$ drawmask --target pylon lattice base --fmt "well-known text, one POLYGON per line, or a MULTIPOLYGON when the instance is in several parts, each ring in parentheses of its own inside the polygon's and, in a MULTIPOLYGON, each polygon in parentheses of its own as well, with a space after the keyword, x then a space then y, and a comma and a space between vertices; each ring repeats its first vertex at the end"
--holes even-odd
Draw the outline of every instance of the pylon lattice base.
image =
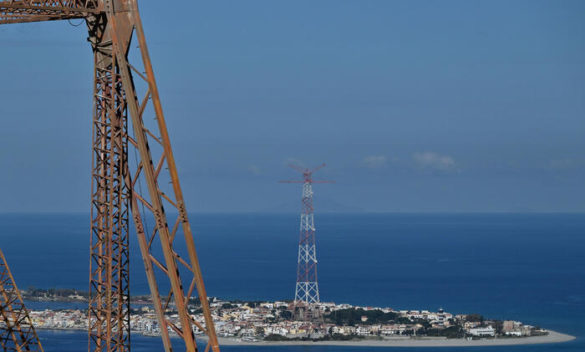
POLYGON ((17 287, 9 267, 2 251, 0 249, 0 346, 3 352, 43 351, 31 319, 25 307, 20 293, 17 287))

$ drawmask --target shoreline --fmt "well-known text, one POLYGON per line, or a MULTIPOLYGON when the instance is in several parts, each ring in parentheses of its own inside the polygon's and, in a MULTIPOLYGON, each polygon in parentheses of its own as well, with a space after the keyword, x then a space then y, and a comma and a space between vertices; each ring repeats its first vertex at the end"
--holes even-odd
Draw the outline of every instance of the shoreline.
MULTIPOLYGON (((352 306, 347 304, 323 303, 316 307, 321 311, 340 312, 338 319, 330 319, 325 323, 302 322, 290 320, 291 316, 280 315, 276 313, 277 309, 286 312, 290 305, 283 301, 257 303, 222 301, 218 300, 215 304, 218 316, 244 312, 249 314, 250 321, 236 320, 224 323, 218 337, 220 345, 231 346, 335 346, 372 347, 459 347, 523 345, 560 343, 576 340, 574 336, 540 328, 514 321, 485 320, 480 314, 454 315, 441 309, 437 312, 425 311, 395 311, 390 308, 367 308, 352 306), (315 340, 287 339, 278 336, 311 336, 305 331, 320 333, 324 338, 315 340), (433 323, 449 321, 447 330, 440 330, 436 326, 434 333, 427 334, 429 328, 434 327, 433 323), (517 333, 518 336, 504 336, 503 329, 517 333), (272 325, 263 319, 270 315, 273 319, 272 325), (250 324, 260 327, 261 331, 251 330, 250 324), (497 336, 472 339, 468 336, 479 336, 497 336), (375 319, 369 325, 364 322, 370 318, 375 319), (467 336, 455 338, 447 338, 447 336, 467 336), (377 328, 372 328, 372 323, 378 323, 377 328), (491 326, 499 326, 499 332, 491 326), (241 328, 249 329, 238 333, 241 328), (546 335, 539 334, 547 331, 546 335)), ((53 327, 53 321, 46 322, 43 311, 33 311, 41 323, 36 329, 63 331, 80 331, 85 330, 77 320, 84 318, 83 310, 56 310, 54 318, 67 323, 58 325, 71 326, 66 328, 53 327)), ((152 312, 142 307, 142 314, 131 315, 136 326, 153 320, 152 312)), ((150 337, 158 334, 151 329, 138 329, 131 332, 150 337)), ((199 340, 206 341, 206 336, 198 335, 199 340)))
MULTIPOLYGON (((382 348, 401 347, 477 347, 500 346, 546 344, 562 343, 572 341, 577 337, 550 330, 547 330, 549 334, 542 336, 518 337, 470 340, 464 339, 443 339, 428 337, 415 338, 401 337, 381 339, 372 339, 337 341, 266 341, 244 341, 238 338, 227 337, 218 337, 219 346, 271 346, 276 347, 283 346, 339 346, 362 347, 378 347, 382 348)), ((84 329, 53 328, 36 328, 40 331, 53 331, 57 332, 76 331, 76 332, 87 331, 84 329)), ((197 341, 208 341, 205 335, 196 335, 197 341)), ((156 336, 142 334, 136 331, 132 331, 146 337, 158 337, 156 336)))
MULTIPOLYGON (((549 334, 542 336, 518 337, 473 340, 461 339, 447 339, 425 338, 414 339, 412 338, 392 338, 380 340, 370 340, 366 339, 362 340, 334 341, 319 341, 315 342, 309 341, 245 341, 235 338, 218 337, 219 345, 230 346, 335 346, 370 347, 459 347, 502 346, 541 344, 561 343, 576 340, 575 336, 565 334, 550 330, 547 330, 549 334)), ((200 336, 196 336, 200 340, 206 340, 200 336)))

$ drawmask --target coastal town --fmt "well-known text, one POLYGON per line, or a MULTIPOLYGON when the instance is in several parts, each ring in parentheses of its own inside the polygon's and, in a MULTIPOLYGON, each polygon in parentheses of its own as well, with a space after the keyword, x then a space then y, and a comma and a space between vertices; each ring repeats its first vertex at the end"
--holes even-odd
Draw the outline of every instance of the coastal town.
MULTIPOLYGON (((435 311, 423 310, 395 310, 391 308, 354 306, 347 304, 321 303, 299 306, 290 301, 258 302, 230 301, 211 297, 210 305, 218 336, 224 338, 247 342, 272 341, 341 341, 373 339, 381 340, 403 338, 466 339, 470 340, 502 338, 516 338, 548 335, 547 331, 537 327, 510 320, 494 320, 486 319, 478 314, 453 314, 440 309, 435 311)), ((53 310, 31 310, 30 315, 37 329, 61 329, 86 330, 88 326, 87 311, 78 309, 63 309, 53 310)), ((132 303, 129 325, 132 331, 148 336, 158 336, 162 332, 153 309, 143 304, 132 303)), ((204 327, 204 320, 196 299, 192 299, 189 308, 192 318, 204 327)), ((178 316, 172 310, 167 313, 173 323, 179 325, 178 316)), ((69 301, 84 301, 84 295, 73 295, 66 297, 69 301)), ((195 328, 195 334, 203 334, 200 330, 195 328)))

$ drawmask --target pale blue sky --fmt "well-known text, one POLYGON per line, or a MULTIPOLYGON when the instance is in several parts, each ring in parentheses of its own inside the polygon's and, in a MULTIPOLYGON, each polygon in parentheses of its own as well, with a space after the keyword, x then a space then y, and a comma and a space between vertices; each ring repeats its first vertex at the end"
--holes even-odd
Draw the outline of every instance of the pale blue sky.
MULTIPOLYGON (((312 166, 325 162, 329 165, 316 176, 338 180, 336 184, 316 186, 316 208, 324 210, 408 211, 585 211, 585 1, 416 1, 362 0, 278 1, 175 1, 179 9, 170 9, 167 2, 141 1, 142 15, 189 211, 255 211, 296 209, 301 187, 276 183, 280 179, 297 177, 285 166, 290 159, 312 166)), ((63 22, 0 26, 1 68, 0 97, 0 171, 0 211, 89 211, 92 56, 84 28, 63 22)))

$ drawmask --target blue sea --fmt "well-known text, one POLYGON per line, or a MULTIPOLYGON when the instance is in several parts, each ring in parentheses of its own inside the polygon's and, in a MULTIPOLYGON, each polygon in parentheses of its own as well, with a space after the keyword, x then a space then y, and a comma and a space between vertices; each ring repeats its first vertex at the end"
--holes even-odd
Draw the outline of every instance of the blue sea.
MULTIPOLYGON (((504 347, 452 348, 266 347, 223 347, 221 351, 340 352, 377 350, 418 352, 449 351, 532 351, 536 352, 585 351, 585 215, 577 214, 316 214, 321 300, 372 306, 389 306, 395 309, 444 309, 453 313, 479 313, 491 318, 512 319, 577 336, 575 341, 560 344, 504 347)), ((266 300, 291 299, 294 291, 299 220, 297 214, 192 214, 191 219, 195 232, 195 239, 209 295, 232 299, 266 300)), ((89 216, 80 214, 0 214, 0 245, 11 265, 19 287, 54 287, 88 289, 89 216)), ((42 331, 40 335, 47 352, 84 351, 87 347, 87 333, 42 331)), ((132 294, 142 294, 148 291, 137 244, 132 236, 132 294)), ((157 338, 134 336, 133 349, 140 352, 161 351, 163 347, 157 338)))

